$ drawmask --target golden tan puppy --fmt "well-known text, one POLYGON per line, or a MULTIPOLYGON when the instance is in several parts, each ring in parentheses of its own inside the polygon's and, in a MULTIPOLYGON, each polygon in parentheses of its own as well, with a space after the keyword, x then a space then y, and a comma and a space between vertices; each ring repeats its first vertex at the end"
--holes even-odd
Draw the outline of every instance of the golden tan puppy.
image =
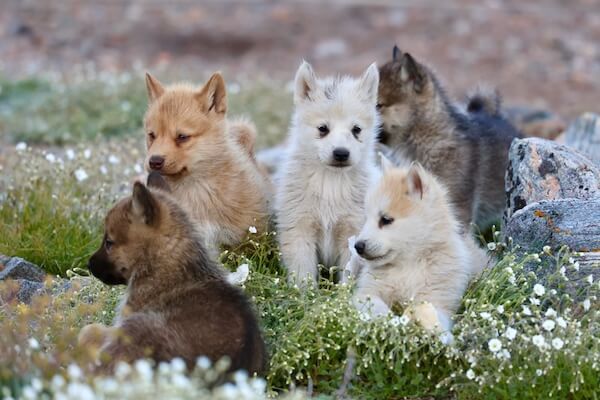
MULTIPOLYGON (((186 214, 171 196, 161 189, 149 188, 138 182, 134 184, 133 195, 118 202, 109 212, 105 221, 105 232, 101 247, 89 260, 89 269, 93 275, 108 285, 127 284, 127 291, 113 326, 109 327, 98 324, 88 325, 80 332, 79 345, 96 347, 102 364, 101 371, 111 371, 118 360, 130 362, 143 357, 151 357, 158 362, 180 357, 191 367, 199 356, 206 356, 215 361, 225 356, 231 359, 231 370, 244 369, 252 373, 264 371, 266 357, 265 348, 253 310, 242 290, 229 284, 224 277, 221 269, 208 255, 200 236, 186 214)), ((155 187, 167 187, 158 173, 150 173, 149 183, 155 187)))
POLYGON ((164 87, 158 80, 147 74, 146 81, 149 100, 149 106, 144 119, 147 149, 146 168, 150 171, 160 172, 165 178, 172 190, 173 195, 197 223, 211 254, 217 254, 220 245, 236 245, 244 238, 250 226, 265 228, 267 223, 268 205, 271 189, 267 176, 260 170, 254 158, 254 142, 256 133, 253 125, 243 120, 231 122, 226 118, 227 104, 225 83, 220 73, 214 73, 204 86, 199 88, 188 84, 176 84, 164 87))

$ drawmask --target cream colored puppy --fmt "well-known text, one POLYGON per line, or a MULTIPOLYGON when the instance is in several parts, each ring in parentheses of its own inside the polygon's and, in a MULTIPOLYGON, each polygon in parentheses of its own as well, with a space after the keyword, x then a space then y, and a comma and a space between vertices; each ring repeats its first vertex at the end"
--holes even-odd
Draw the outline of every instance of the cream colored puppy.
POLYGON ((348 273, 357 275, 357 288, 354 301, 359 309, 373 316, 387 315, 394 303, 413 302, 405 312, 427 329, 448 332, 452 325, 452 316, 459 307, 461 299, 471 277, 486 264, 486 253, 477 247, 472 238, 461 234, 460 225, 451 209, 445 188, 418 164, 413 164, 407 168, 394 167, 388 160, 382 157, 383 176, 371 189, 366 198, 366 222, 358 236, 350 241, 354 255, 347 267, 348 273))

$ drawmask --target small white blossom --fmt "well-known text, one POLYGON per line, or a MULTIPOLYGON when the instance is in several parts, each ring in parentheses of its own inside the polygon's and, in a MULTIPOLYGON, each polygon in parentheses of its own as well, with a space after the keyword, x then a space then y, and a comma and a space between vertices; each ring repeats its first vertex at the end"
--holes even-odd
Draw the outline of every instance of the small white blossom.
POLYGON ((153 374, 153 370, 151 365, 148 361, 143 359, 140 359, 135 362, 134 366, 140 378, 145 382, 149 382, 152 380, 153 374))
POLYGON ((593 283, 593 276, 591 273, 586 279, 586 280, 591 286, 593 283))
POLYGON ((389 323, 394 327, 398 327, 400 324, 400 318, 398 316, 394 316, 394 317, 390 319, 389 323))
POLYGON ((230 273, 227 277, 227 279, 230 284, 237 285, 241 285, 246 282, 247 279, 249 275, 249 265, 245 263, 240 265, 239 265, 236 271, 230 273))
POLYGON ((590 299, 585 299, 583 302, 583 307, 585 311, 588 311, 590 309, 591 305, 590 299))
POLYGON ((254 226, 250 226, 249 229, 248 229, 250 233, 255 234, 257 233, 257 228, 254 226))
POLYGON ((143 168, 142 167, 140 164, 135 164, 134 166, 134 170, 137 174, 141 174, 143 172, 143 168))
POLYGON ((502 349, 501 354, 501 355, 504 359, 508 359, 507 360, 511 358, 511 356, 510 352, 506 349, 502 349))
POLYGON ((401 315, 399 319, 400 323, 405 326, 410 322, 410 318, 406 315, 401 315))
POLYGON ((487 246, 488 250, 492 251, 496 250, 497 247, 495 242, 491 242, 487 244, 487 246))
POLYGON ((544 321, 542 325, 543 329, 544 329, 547 331, 551 331, 555 328, 555 324, 556 325, 554 321, 549 319, 549 320, 544 321))
POLYGON ((508 327, 505 332, 504 335, 506 337, 511 341, 515 339, 517 332, 517 330, 511 327, 508 327))
POLYGON ((108 162, 111 164, 118 164, 119 162, 119 158, 114 155, 110 155, 108 159, 108 162))
POLYGON ((543 373, 544 372, 540 369, 538 369, 537 368, 536 373, 537 376, 541 376, 543 373))
POLYGON ((536 335, 532 337, 532 341, 534 345, 535 345, 540 349, 545 347, 545 340, 543 336, 539 335, 536 335))
POLYGON ((567 322, 562 317, 558 317, 556 320, 556 323, 562 328, 566 328, 567 324, 567 322))
POLYGON ((551 248, 549 248, 551 247, 547 245, 542 247, 544 248, 542 249, 544 253, 550 253, 551 248))
POLYGON ((532 297, 529 299, 532 304, 535 305, 540 305, 540 300, 536 298, 532 297))
POLYGON ((66 158, 70 160, 74 160, 75 158, 75 153, 73 149, 70 148, 65 151, 66 158))
POLYGON ((179 373, 183 373, 186 369, 186 365, 183 359, 179 357, 175 357, 171 362, 171 367, 173 371, 179 373))
POLYGON ((574 264, 575 261, 573 257, 569 257, 568 261, 570 265, 571 264, 574 264))
POLYGON ((488 320, 491 318, 491 314, 488 312, 481 312, 480 315, 483 319, 488 320))
POLYGON ((495 353, 496 352, 500 351, 502 348, 502 344, 500 340, 496 338, 494 338, 488 341, 488 346, 489 350, 495 353))
POLYGON ((508 279, 509 283, 514 284, 512 285, 516 284, 516 277, 514 275, 510 275, 508 279))
POLYGON ((554 338, 552 341, 552 345, 556 350, 560 350, 564 346, 564 342, 562 339, 558 338, 554 338))
POLYGON ((67 394, 70 399, 87 400, 94 400, 96 397, 92 389, 88 385, 77 382, 73 382, 68 385, 67 390, 67 394))
POLYGON ((16 150, 20 152, 23 151, 25 151, 27 148, 27 144, 24 142, 19 142, 15 147, 16 150))
POLYGON ((543 296, 545 293, 545 287, 540 284, 535 284, 533 288, 534 293, 538 296, 543 296))
POLYGON ((102 165, 101 165, 99 169, 102 174, 105 175, 108 173, 108 170, 106 166, 102 165))
POLYGON ((496 309, 499 314, 503 314, 505 310, 503 305, 499 305, 496 309))
POLYGON ((34 338, 30 338, 28 341, 29 347, 34 350, 36 350, 40 348, 39 342, 34 338))
POLYGON ((553 318, 556 317, 557 314, 555 310, 551 307, 546 311, 545 316, 549 318, 553 318))
POLYGON ((77 181, 81 182, 87 179, 88 177, 88 175, 84 169, 80 168, 74 172, 77 181))
POLYGON ((48 162, 52 163, 56 162, 56 158, 53 153, 50 153, 46 154, 45 158, 48 162))
POLYGON ((573 266, 576 271, 580 271, 579 270, 580 265, 578 261, 574 263, 573 266))
POLYGON ((91 150, 89 149, 85 149, 83 153, 85 159, 89 159, 91 156, 91 150))
POLYGON ((466 375, 469 380, 473 380, 475 378, 475 374, 473 370, 471 369, 469 369, 466 373, 466 375))
POLYGON ((200 369, 204 369, 205 370, 210 368, 211 366, 211 362, 209 358, 205 356, 202 356, 197 359, 197 363, 196 364, 200 369))
POLYGON ((131 369, 130 365, 124 362, 118 362, 115 368, 115 375, 118 379, 122 380, 124 379, 131 374, 131 369))
POLYGON ((67 373, 70 378, 74 380, 80 379, 83 375, 81 369, 75 364, 70 364, 67 369, 67 373))
POLYGON ((532 313, 529 307, 523 305, 522 307, 522 311, 524 315, 529 316, 533 315, 532 314, 532 313))

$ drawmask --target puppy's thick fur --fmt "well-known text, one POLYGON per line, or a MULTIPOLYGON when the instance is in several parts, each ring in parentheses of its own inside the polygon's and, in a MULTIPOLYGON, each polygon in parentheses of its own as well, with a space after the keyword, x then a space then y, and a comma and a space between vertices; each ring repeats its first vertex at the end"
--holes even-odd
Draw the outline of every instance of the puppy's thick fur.
POLYGON ((354 301, 359 309, 377 316, 388 314, 395 303, 414 302, 406 312, 427 328, 448 331, 452 324, 451 317, 457 310, 470 278, 486 264, 486 256, 469 235, 461 232, 461 226, 454 216, 448 200, 446 190, 435 178, 416 163, 407 168, 394 168, 389 161, 383 159, 383 176, 370 190, 366 198, 366 222, 353 244, 355 252, 347 268, 351 274, 358 275, 354 301))
POLYGON ((288 270, 290 279, 302 281, 308 277, 310 283, 316 282, 318 271, 317 264, 345 266, 350 256, 346 240, 357 233, 364 219, 363 201, 366 190, 373 177, 377 172, 374 160, 374 150, 378 120, 375 106, 378 80, 378 71, 373 63, 359 79, 344 77, 318 79, 309 64, 304 62, 297 71, 295 82, 295 109, 290 130, 287 152, 277 181, 276 208, 278 235, 283 261, 288 270))
POLYGON ((417 161, 439 178, 447 188, 459 220, 466 228, 472 222, 483 226, 500 217, 505 205, 504 177, 508 161, 508 150, 513 139, 521 135, 501 114, 499 96, 495 93, 477 93, 470 98, 466 113, 462 112, 449 98, 437 78, 429 68, 415 60, 410 54, 402 52, 395 46, 393 60, 380 67, 378 102, 383 124, 380 140, 387 148, 383 152, 397 163, 417 161))
POLYGON ((256 133, 253 125, 244 120, 228 121, 226 117, 227 103, 224 79, 216 72, 203 87, 199 88, 186 84, 176 84, 165 87, 155 78, 147 73, 146 80, 149 102, 149 106, 144 119, 146 134, 147 153, 146 166, 149 171, 158 171, 163 175, 172 189, 173 195, 197 222, 211 254, 217 254, 219 245, 235 245, 244 238, 250 226, 266 229, 268 213, 268 200, 271 196, 271 187, 267 176, 261 172, 254 158, 254 144, 256 133))
MULTIPOLYGON (((81 331, 79 341, 82 346, 97 346, 102 363, 101 372, 111 372, 118 361, 130 362, 143 357, 151 357, 157 362, 170 360, 176 357, 183 358, 191 369, 199 356, 206 356, 215 361, 225 356, 231 359, 230 370, 244 369, 252 373, 260 373, 264 370, 266 357, 265 346, 252 308, 242 290, 227 283, 220 267, 209 257, 200 237, 187 215, 171 196, 159 189, 149 188, 138 182, 134 186, 133 195, 118 202, 109 212, 105 221, 105 235, 100 249, 90 258, 89 269, 94 276, 109 285, 127 284, 127 291, 113 326, 89 325, 81 331)), ((150 175, 149 184, 164 180, 155 172, 150 175)))

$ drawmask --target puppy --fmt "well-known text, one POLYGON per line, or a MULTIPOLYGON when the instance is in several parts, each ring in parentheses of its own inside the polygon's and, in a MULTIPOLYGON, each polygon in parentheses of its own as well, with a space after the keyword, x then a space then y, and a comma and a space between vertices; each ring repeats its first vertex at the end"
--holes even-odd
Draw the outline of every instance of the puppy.
POLYGON ((375 130, 379 123, 375 107, 377 95, 378 71, 373 63, 360 78, 342 77, 318 79, 308 62, 303 62, 296 73, 294 98, 295 108, 289 134, 288 146, 277 182, 276 204, 277 230, 283 261, 288 270, 290 280, 302 281, 307 278, 309 283, 316 284, 318 272, 317 264, 345 266, 351 256, 346 244, 349 237, 357 233, 364 219, 363 200, 367 187, 377 173, 374 160, 375 130))
POLYGON ((263 373, 266 363, 265 347, 252 307, 243 292, 226 281, 221 269, 208 255, 201 238, 187 214, 165 190, 169 187, 158 173, 154 172, 149 175, 149 187, 135 182, 132 196, 119 201, 109 212, 105 221, 105 232, 101 247, 89 260, 89 269, 93 275, 108 285, 127 285, 127 291, 113 326, 108 327, 97 324, 87 326, 80 332, 79 345, 97 347, 102 363, 100 371, 111 372, 117 361, 132 362, 141 357, 151 357, 157 362, 170 360, 176 357, 182 358, 191 369, 199 356, 206 356, 214 361, 227 356, 231 361, 230 370, 244 369, 251 373, 263 373))

